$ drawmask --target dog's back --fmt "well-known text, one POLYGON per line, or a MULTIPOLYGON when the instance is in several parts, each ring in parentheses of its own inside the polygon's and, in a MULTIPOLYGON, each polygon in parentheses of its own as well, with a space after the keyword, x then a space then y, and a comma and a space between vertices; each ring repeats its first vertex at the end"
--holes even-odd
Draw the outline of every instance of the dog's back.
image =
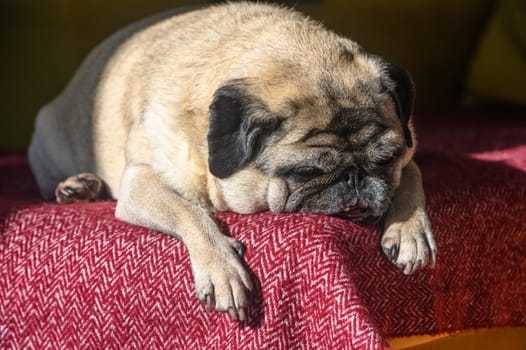
MULTIPOLYGON (((173 10, 143 20, 132 24, 115 33, 93 49, 85 59, 68 85, 61 94, 48 104, 41 108, 36 119, 35 128, 28 151, 29 162, 43 196, 47 199, 53 198, 55 188, 58 183, 73 174, 94 171, 97 165, 95 164, 93 131, 94 131, 93 119, 97 89, 108 63, 120 45, 138 31, 164 18, 180 13, 182 10, 173 10)), ((117 141, 125 142, 125 135, 119 135, 120 128, 109 127, 114 134, 113 138, 117 141)), ((114 149, 114 155, 116 159, 123 158, 123 145, 114 149)))
MULTIPOLYGON (((177 9, 148 18, 128 26, 108 38, 95 48, 84 61, 64 91, 54 100, 39 111, 29 151, 29 161, 40 189, 45 198, 52 199, 57 183, 74 174, 85 172, 97 173, 108 185, 113 194, 117 195, 122 172, 125 166, 125 145, 130 126, 133 122, 130 118, 137 117, 138 111, 144 108, 142 100, 134 96, 141 96, 151 72, 144 68, 159 55, 179 56, 173 61, 179 64, 197 64, 209 60, 207 48, 214 49, 220 48, 224 39, 236 43, 224 48, 225 52, 215 54, 235 57, 234 47, 243 53, 244 40, 258 33, 256 28, 267 29, 284 17, 294 18, 296 13, 273 6, 245 3, 236 3, 204 9, 181 16, 174 16, 188 11, 188 8, 177 9), (152 52, 145 52, 144 47, 150 47, 152 52), (245 32, 240 27, 246 25, 245 32)), ((216 74, 217 81, 222 76, 209 67, 200 77, 179 77, 180 81, 196 79, 197 82, 178 82, 180 91, 187 92, 191 85, 200 85, 199 96, 192 96, 191 106, 182 106, 181 109, 198 107, 197 113, 206 116, 209 99, 214 89, 210 76, 216 74)), ((169 87, 175 96, 177 87, 173 85, 169 87)), ((182 99, 188 100, 189 93, 182 99)))

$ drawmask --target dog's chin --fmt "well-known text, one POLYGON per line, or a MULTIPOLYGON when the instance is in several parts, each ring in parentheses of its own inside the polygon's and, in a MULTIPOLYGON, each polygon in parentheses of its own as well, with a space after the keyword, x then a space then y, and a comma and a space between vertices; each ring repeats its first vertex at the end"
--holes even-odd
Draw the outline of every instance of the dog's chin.
POLYGON ((349 220, 354 222, 371 221, 376 221, 383 216, 386 210, 386 205, 378 205, 378 200, 373 203, 350 204, 339 208, 329 207, 319 207, 315 208, 307 206, 299 208, 298 212, 317 214, 322 214, 349 220))
POLYGON ((382 217, 385 210, 372 210, 368 208, 364 207, 360 207, 356 206, 357 207, 346 207, 341 211, 337 213, 330 215, 332 216, 356 222, 371 221, 375 221, 382 217))

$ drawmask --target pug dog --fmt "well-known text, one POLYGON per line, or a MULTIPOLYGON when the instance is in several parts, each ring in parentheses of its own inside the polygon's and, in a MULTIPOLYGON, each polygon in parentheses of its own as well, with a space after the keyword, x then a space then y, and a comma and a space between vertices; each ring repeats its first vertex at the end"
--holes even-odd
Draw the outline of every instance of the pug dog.
POLYGON ((413 82, 405 70, 365 51, 356 43, 325 29, 322 25, 291 9, 258 3, 238 2, 187 11, 172 11, 133 24, 111 36, 91 52, 64 91, 53 101, 40 110, 29 150, 29 161, 43 196, 64 203, 95 200, 105 197, 117 200, 115 215, 120 220, 178 237, 188 249, 198 299, 210 310, 228 312, 234 320, 245 320, 254 286, 242 259, 245 248, 241 242, 222 233, 212 214, 221 210, 248 214, 263 211, 316 213, 337 216, 351 220, 382 219, 385 226, 380 245, 388 258, 407 275, 435 262, 436 246, 424 207, 425 202, 419 169, 412 159, 416 145, 412 120, 413 82))

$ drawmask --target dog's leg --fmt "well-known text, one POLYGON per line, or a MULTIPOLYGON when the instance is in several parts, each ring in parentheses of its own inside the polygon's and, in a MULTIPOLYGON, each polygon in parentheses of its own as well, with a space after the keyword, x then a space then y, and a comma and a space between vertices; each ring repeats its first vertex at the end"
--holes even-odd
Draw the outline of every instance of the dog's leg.
POLYGON ((406 274, 410 274, 427 265, 433 266, 435 262, 437 247, 431 230, 431 226, 425 210, 425 199, 420 172, 415 162, 411 161, 403 170, 400 184, 395 193, 392 204, 385 217, 385 229, 381 243, 384 252, 390 260, 406 274))
POLYGON ((228 312, 234 320, 245 320, 251 292, 254 287, 241 259, 245 249, 240 242, 223 234, 208 211, 190 202, 162 184, 161 179, 148 165, 128 165, 123 175, 116 211, 117 218, 130 223, 156 230, 178 237, 184 243, 188 250, 192 267, 197 295, 200 301, 206 304, 207 312, 214 308, 221 312, 228 312))
POLYGON ((66 203, 89 202, 104 198, 107 192, 103 181, 96 175, 89 173, 82 173, 70 177, 58 184, 55 190, 55 198, 58 203, 66 203))

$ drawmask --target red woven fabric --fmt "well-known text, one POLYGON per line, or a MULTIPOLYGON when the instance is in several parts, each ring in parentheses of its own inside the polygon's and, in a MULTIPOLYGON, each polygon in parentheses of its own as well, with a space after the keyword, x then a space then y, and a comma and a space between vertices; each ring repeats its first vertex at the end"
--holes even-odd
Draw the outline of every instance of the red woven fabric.
POLYGON ((5 154, 0 156, 0 347, 7 349, 37 348, 163 349, 382 349, 386 337, 460 330, 470 328, 526 324, 526 130, 526 119, 478 118, 436 116, 420 124, 420 152, 417 159, 424 175, 428 206, 439 250, 437 266, 406 277, 387 261, 379 249, 379 228, 323 216, 294 214, 278 215, 267 213, 248 215, 225 213, 217 215, 225 230, 247 245, 246 259, 260 288, 248 322, 238 323, 219 313, 207 314, 195 296, 187 253, 181 243, 168 236, 120 222, 113 217, 114 202, 67 205, 44 203, 39 199, 24 156, 5 154))

